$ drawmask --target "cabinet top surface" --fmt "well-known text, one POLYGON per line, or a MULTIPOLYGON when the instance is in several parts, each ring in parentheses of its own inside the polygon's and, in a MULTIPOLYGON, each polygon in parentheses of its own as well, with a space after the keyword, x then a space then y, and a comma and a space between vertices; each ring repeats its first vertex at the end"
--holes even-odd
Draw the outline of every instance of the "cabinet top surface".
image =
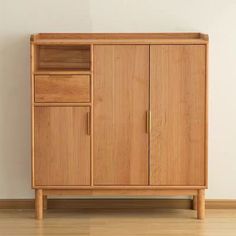
POLYGON ((31 35, 31 41, 35 44, 43 45, 44 44, 63 44, 67 45, 86 44, 104 44, 108 43, 108 44, 112 43, 119 44, 156 44, 160 43, 161 44, 208 44, 208 35, 200 33, 39 33, 31 35))

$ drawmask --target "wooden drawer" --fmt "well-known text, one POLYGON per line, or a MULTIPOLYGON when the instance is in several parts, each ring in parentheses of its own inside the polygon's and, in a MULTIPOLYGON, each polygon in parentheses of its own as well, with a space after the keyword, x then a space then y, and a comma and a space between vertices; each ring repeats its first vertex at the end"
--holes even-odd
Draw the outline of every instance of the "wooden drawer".
POLYGON ((35 102, 90 102, 90 75, 35 75, 35 102))

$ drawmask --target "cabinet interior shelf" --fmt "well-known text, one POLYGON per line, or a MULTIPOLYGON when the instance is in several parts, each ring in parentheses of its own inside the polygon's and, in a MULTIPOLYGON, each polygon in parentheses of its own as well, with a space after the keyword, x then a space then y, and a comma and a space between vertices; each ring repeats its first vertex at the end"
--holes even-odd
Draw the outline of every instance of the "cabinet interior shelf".
POLYGON ((89 72, 91 69, 91 49, 90 45, 78 45, 74 46, 68 45, 38 45, 36 48, 36 54, 35 69, 37 73, 68 73, 89 72))

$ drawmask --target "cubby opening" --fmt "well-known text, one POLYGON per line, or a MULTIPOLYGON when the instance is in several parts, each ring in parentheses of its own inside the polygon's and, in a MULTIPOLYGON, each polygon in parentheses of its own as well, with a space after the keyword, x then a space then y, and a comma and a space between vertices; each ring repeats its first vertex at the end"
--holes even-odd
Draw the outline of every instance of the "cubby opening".
POLYGON ((36 65, 36 71, 90 71, 91 63, 91 49, 90 45, 54 45, 38 45, 36 51, 37 56, 36 65))

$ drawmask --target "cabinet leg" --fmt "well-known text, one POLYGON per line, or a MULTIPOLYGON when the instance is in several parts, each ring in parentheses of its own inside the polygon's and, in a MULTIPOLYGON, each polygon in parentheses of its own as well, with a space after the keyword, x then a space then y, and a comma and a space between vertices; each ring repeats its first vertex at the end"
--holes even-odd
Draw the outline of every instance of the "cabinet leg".
POLYGON ((197 210, 197 195, 194 195, 193 197, 192 204, 192 208, 193 210, 197 210))
POLYGON ((43 190, 41 189, 36 189, 35 192, 35 218, 39 220, 43 219, 43 190))
POLYGON ((47 195, 44 195, 43 198, 43 209, 46 210, 47 210, 47 195))
POLYGON ((204 219, 205 217, 205 191, 204 189, 200 189, 199 191, 198 189, 197 204, 197 218, 200 219, 204 219))

